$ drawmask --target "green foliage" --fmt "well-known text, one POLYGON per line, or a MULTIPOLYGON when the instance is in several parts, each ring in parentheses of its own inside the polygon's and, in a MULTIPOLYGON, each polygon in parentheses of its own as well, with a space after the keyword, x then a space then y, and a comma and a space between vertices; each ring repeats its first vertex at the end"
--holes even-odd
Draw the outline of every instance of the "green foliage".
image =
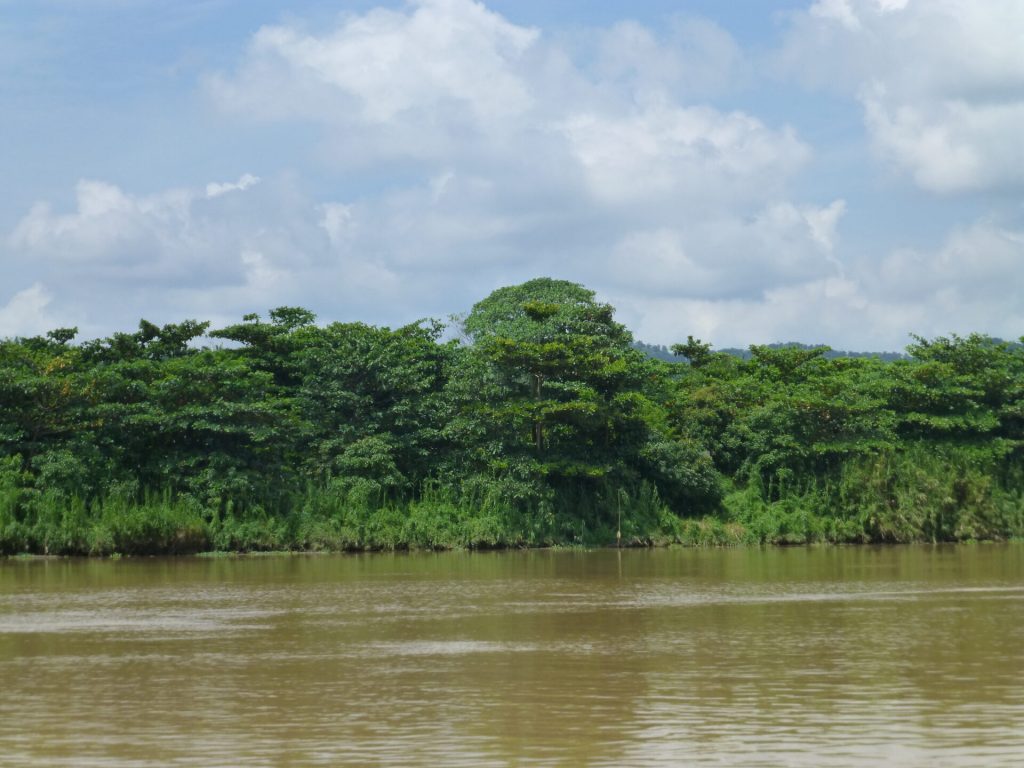
POLYGON ((573 336, 606 338, 612 345, 629 344, 632 340, 627 330, 613 320, 614 309, 609 305, 596 302, 594 292, 574 283, 546 278, 538 278, 519 285, 498 289, 485 299, 477 303, 463 322, 463 330, 474 342, 479 343, 496 337, 519 342, 543 343, 573 336))
POLYGON ((188 498, 175 499, 166 493, 158 497, 148 496, 139 503, 129 497, 111 496, 97 503, 91 511, 94 522, 88 546, 90 553, 99 554, 117 553, 130 555, 195 553, 208 549, 211 542, 210 526, 200 505, 188 498))
POLYGON ((666 453, 660 409, 651 399, 645 387, 655 368, 632 346, 629 331, 614 321, 612 308, 595 300, 593 292, 566 281, 540 279, 498 290, 476 305, 464 321, 464 330, 474 343, 463 353, 448 388, 455 408, 448 432, 453 442, 474 445, 475 451, 460 454, 459 474, 478 474, 539 484, 564 497, 580 498, 576 506, 594 508, 607 487, 637 485, 647 474, 675 497, 706 495, 707 489, 688 489, 691 474, 682 468, 649 475, 666 453))
POLYGON ((711 345, 700 341, 689 335, 685 344, 672 344, 671 351, 673 355, 684 358, 693 367, 697 368, 702 366, 710 360, 712 355, 711 345))
POLYGON ((393 330, 358 324, 335 324, 309 332, 298 358, 302 377, 294 397, 298 416, 307 426, 304 443, 305 467, 309 475, 322 479, 330 477, 368 478, 378 481, 385 492, 396 497, 410 492, 430 472, 431 458, 441 451, 445 403, 442 395, 453 350, 452 346, 437 343, 443 328, 439 323, 419 323, 393 330))
POLYGON ((742 358, 717 352, 692 336, 671 348, 687 365, 645 357, 609 306, 577 283, 543 278, 496 290, 461 320, 463 342, 445 341, 443 325, 428 320, 395 329, 350 322, 318 326, 308 309, 281 307, 208 334, 228 346, 200 346, 209 324, 191 320, 159 326, 143 319, 135 331, 75 344, 76 328, 58 328, 41 337, 0 340, 0 553, 104 554, 296 549, 335 550, 631 545, 974 540, 1024 535, 1024 347, 978 335, 918 339, 896 359, 836 357, 828 349, 786 345, 753 346, 742 358))

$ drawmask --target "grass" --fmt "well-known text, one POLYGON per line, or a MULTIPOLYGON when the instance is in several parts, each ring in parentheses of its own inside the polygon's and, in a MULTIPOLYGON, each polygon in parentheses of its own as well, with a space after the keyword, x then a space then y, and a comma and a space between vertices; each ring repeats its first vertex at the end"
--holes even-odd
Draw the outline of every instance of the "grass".
POLYGON ((630 491, 604 487, 588 494, 573 490, 518 498, 500 483, 468 482, 458 489, 429 485, 413 500, 387 500, 366 487, 350 483, 308 488, 281 512, 271 513, 256 505, 241 511, 227 502, 211 508, 192 497, 160 493, 134 498, 123 494, 89 500, 0 485, 0 555, 125 555, 373 551, 615 546, 620 530, 622 546, 682 546, 708 547, 768 544, 976 541, 1024 537, 1024 477, 998 477, 992 468, 968 453, 914 450, 851 460, 830 476, 812 478, 802 486, 752 481, 727 493, 720 514, 700 517, 679 516, 662 502, 653 486, 644 483, 630 491))
POLYGON ((1024 536, 1024 482, 1016 474, 1001 479, 995 467, 987 465, 983 457, 961 450, 917 448, 899 452, 886 452, 848 462, 830 477, 815 478, 802 487, 787 486, 786 492, 773 495, 765 490, 762 483, 753 482, 725 496, 726 518, 746 528, 752 540, 771 544, 957 542, 983 540, 1002 540, 1024 536))

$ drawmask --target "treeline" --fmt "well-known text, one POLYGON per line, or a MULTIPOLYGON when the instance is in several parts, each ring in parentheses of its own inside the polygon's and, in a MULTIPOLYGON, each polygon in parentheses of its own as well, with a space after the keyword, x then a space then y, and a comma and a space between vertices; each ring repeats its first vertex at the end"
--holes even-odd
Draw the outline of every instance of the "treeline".
MULTIPOLYGON (((900 352, 862 352, 832 349, 818 345, 808 345, 796 342, 774 343, 766 345, 768 349, 784 349, 788 348, 805 349, 822 349, 822 356, 827 359, 844 358, 875 358, 888 362, 904 359, 908 359, 908 355, 900 352)), ((668 362, 678 362, 679 358, 665 345, 648 344, 641 341, 634 341, 632 346, 650 357, 668 362)), ((753 355, 752 349, 722 348, 717 351, 749 361, 753 355)))
POLYGON ((493 292, 457 323, 458 339, 446 341, 444 325, 430 320, 396 329, 354 323, 320 326, 306 309, 282 308, 215 331, 195 320, 160 326, 142 320, 137 331, 76 344, 74 328, 0 342, 0 552, 68 554, 149 553, 224 550, 492 547, 671 543, 943 541, 1004 538, 1024 534, 1024 348, 978 335, 915 341, 904 359, 829 357, 827 348, 753 346, 744 360, 691 338, 672 348, 681 365, 648 357, 593 292, 570 282, 539 279, 493 292))

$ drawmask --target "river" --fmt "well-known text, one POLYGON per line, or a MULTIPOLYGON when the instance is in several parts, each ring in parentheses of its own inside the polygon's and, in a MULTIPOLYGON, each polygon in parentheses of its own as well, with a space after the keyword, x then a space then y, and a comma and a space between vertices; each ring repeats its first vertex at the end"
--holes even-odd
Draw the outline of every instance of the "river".
POLYGON ((0 560, 0 765, 458 765, 929 766, 1010 766, 1024 761, 1024 544, 704 550, 631 550, 99 560, 0 560))

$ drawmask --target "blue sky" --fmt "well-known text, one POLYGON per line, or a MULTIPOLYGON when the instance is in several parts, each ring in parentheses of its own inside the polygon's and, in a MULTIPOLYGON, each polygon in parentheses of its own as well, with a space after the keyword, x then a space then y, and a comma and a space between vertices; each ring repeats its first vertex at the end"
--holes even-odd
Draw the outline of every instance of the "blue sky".
POLYGON ((0 266, 0 336, 32 334, 76 324, 85 338, 133 328, 140 317, 163 323, 193 317, 223 323, 282 304, 308 306, 324 320, 359 320, 392 325, 464 311, 495 288, 543 274, 575 280, 597 290, 641 340, 668 344, 692 334, 722 346, 792 340, 863 349, 902 349, 912 332, 928 336, 976 331, 1017 339, 1024 330, 1024 6, 1015 0, 633 1, 452 0, 275 2, 270 0, 0 0, 0 266))

